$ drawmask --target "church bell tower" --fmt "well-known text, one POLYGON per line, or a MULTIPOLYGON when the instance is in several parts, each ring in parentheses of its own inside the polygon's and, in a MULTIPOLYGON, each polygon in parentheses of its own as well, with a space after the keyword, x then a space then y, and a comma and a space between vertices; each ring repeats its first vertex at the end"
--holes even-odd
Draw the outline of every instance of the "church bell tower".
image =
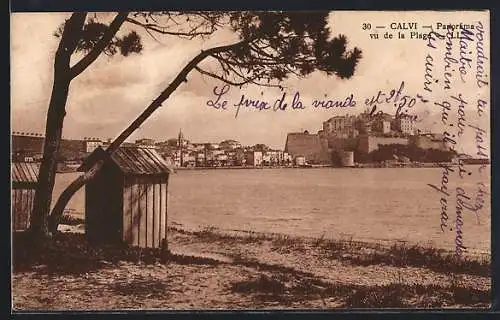
POLYGON ((184 138, 181 128, 178 135, 178 148, 180 156, 180 167, 183 167, 183 152, 184 138))

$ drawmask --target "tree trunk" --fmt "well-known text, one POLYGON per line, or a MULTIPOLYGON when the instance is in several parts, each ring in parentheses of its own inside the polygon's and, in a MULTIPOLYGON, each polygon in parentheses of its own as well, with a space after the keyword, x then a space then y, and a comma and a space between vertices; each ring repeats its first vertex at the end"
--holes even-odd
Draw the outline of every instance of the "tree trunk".
POLYGON ((86 12, 73 13, 66 22, 60 42, 54 58, 54 73, 53 86, 47 114, 45 138, 44 144, 43 157, 40 169, 34 202, 34 207, 31 214, 30 233, 33 237, 34 244, 37 244, 36 239, 44 238, 50 235, 49 233, 48 218, 50 211, 52 194, 54 185, 57 166, 57 158, 63 127, 63 121, 66 113, 65 108, 69 92, 69 88, 72 77, 70 71, 70 59, 80 38, 80 34, 86 18, 86 12))
POLYGON ((57 166, 57 158, 60 142, 62 136, 63 122, 65 114, 65 107, 69 91, 70 78, 57 73, 62 73, 55 65, 54 80, 52 93, 47 116, 43 158, 40 168, 38 182, 34 202, 34 206, 32 214, 31 231, 35 234, 41 236, 49 236, 48 223, 48 218, 51 207, 51 199, 55 181, 55 177, 57 166))

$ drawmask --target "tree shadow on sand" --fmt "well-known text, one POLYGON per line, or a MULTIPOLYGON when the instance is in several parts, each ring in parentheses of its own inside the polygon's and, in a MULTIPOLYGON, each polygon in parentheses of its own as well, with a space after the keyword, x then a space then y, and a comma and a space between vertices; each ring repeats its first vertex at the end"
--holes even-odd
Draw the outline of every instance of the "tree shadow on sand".
POLYGON ((425 247, 417 245, 410 245, 397 243, 387 248, 380 246, 367 252, 350 245, 339 246, 338 243, 331 241, 323 243, 320 247, 328 257, 350 263, 352 265, 362 266, 379 265, 389 265, 397 267, 419 267, 446 274, 452 273, 461 274, 466 274, 487 277, 491 277, 491 265, 489 259, 473 259, 466 256, 458 256, 445 250, 432 247, 425 247))
POLYGON ((327 300, 335 302, 336 307, 345 308, 435 308, 459 305, 474 308, 486 308, 491 302, 491 291, 468 287, 462 284, 459 277, 455 278, 447 285, 405 283, 401 280, 390 284, 373 286, 342 283, 334 283, 318 278, 315 274, 290 267, 262 262, 254 259, 246 259, 242 257, 235 256, 233 264, 251 267, 257 271, 257 275, 252 275, 249 279, 232 283, 229 290, 234 293, 250 295, 257 305, 278 304, 290 307, 294 302, 299 303, 309 300, 321 300, 324 307, 328 307, 327 300))
POLYGON ((301 303, 310 300, 321 300, 324 307, 328 308, 327 300, 336 302, 336 308, 435 308, 458 305, 470 307, 485 308, 490 304, 490 291, 464 287, 459 284, 452 284, 448 286, 396 283, 385 285, 369 286, 327 282, 314 278, 300 277, 290 275, 272 273, 255 276, 243 281, 233 282, 229 289, 234 293, 250 295, 257 305, 265 305, 278 303, 285 306, 291 306, 294 302, 301 303))
POLYGON ((169 289, 169 285, 165 282, 157 279, 151 278, 146 279, 135 279, 131 281, 124 281, 114 282, 110 285, 110 289, 114 292, 120 295, 125 296, 134 296, 140 298, 165 298, 170 296, 169 289))
POLYGON ((59 233, 45 243, 41 244, 34 250, 27 246, 27 239, 25 234, 15 234, 13 249, 13 272, 36 270, 40 273, 64 275, 78 275, 97 271, 104 268, 116 266, 121 261, 149 264, 162 263, 166 264, 173 263, 187 265, 217 265, 223 262, 210 258, 176 254, 156 248, 145 248, 129 247, 125 244, 115 245, 93 245, 88 242, 83 234, 67 233, 59 233))
POLYGON ((106 265, 101 261, 100 257, 93 252, 92 248, 86 245, 83 236, 74 234, 70 239, 66 236, 55 235, 53 239, 48 239, 42 243, 38 243, 35 249, 29 245, 28 233, 18 233, 14 235, 12 250, 13 266, 13 272, 36 270, 41 273, 54 274, 70 274, 77 275, 93 271, 104 267, 106 265))

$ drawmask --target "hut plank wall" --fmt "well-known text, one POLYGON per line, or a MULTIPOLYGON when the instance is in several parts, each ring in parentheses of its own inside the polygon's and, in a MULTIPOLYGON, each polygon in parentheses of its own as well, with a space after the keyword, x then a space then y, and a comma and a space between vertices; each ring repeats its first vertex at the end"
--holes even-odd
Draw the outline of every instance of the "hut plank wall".
POLYGON ((33 189, 12 189, 12 223, 15 231, 25 230, 29 227, 30 223, 30 214, 32 210, 35 190, 33 189))
POLYGON ((146 225, 147 235, 146 240, 147 246, 151 247, 155 247, 154 236, 155 231, 153 227, 153 220, 155 215, 154 208, 154 199, 153 195, 154 189, 154 184, 148 184, 150 185, 146 185, 147 190, 146 195, 147 199, 146 204, 146 225))
POLYGON ((139 233, 139 247, 147 247, 147 226, 146 222, 147 218, 147 185, 145 185, 143 181, 138 181, 140 195, 139 208, 139 217, 140 222, 139 233))
POLYGON ((30 224, 30 218, 33 207, 35 191, 38 179, 38 174, 39 168, 38 164, 30 162, 17 162, 15 161, 11 163, 11 178, 12 182, 11 195, 11 226, 13 231, 23 231, 29 228, 30 224))
POLYGON ((127 179, 124 190, 124 200, 128 205, 124 207, 124 222, 129 230, 128 235, 127 243, 129 243, 133 246, 138 246, 139 233, 138 226, 140 222, 137 208, 139 207, 139 203, 140 199, 139 194, 139 186, 131 181, 127 179))
POLYGON ((160 184, 160 207, 162 211, 165 213, 161 215, 162 219, 160 223, 160 242, 164 239, 166 239, 166 230, 168 213, 167 212, 167 183, 165 182, 160 184))
POLYGON ((134 239, 133 234, 133 222, 132 209, 134 200, 133 195, 132 185, 128 185, 124 182, 123 197, 123 240, 127 243, 132 244, 134 239))
POLYGON ((165 239, 166 204, 166 187, 165 178, 155 177, 126 177, 123 192, 123 234, 122 239, 133 246, 159 248, 163 239, 165 239))
MULTIPOLYGON (((161 236, 160 223, 162 219, 162 215, 160 214, 156 214, 154 215, 153 224, 153 243, 156 244, 161 244, 161 239, 160 241, 161 236)), ((156 182, 153 186, 153 196, 154 200, 153 205, 153 211, 156 212, 161 212, 160 209, 160 196, 161 198, 160 184, 156 182)))

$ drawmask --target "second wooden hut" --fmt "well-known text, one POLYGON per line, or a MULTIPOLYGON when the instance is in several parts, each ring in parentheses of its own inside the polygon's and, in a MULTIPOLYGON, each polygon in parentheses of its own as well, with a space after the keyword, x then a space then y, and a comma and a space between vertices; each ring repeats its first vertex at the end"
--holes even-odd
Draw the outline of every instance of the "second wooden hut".
POLYGON ((11 198, 12 202, 12 227, 13 231, 24 231, 28 229, 30 225, 31 213, 33 209, 35 193, 37 185, 39 170, 39 164, 31 162, 12 162, 11 166, 12 180, 11 198))

